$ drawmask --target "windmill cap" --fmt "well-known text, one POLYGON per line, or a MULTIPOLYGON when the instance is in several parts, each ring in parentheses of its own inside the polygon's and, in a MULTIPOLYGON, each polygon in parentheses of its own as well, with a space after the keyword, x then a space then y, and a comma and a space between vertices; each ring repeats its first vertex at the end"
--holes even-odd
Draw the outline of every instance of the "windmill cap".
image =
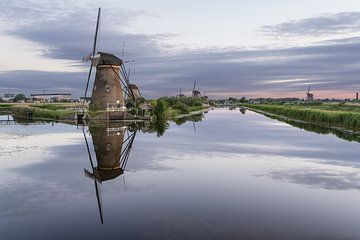
POLYGON ((96 66, 101 65, 114 65, 119 66, 123 64, 123 60, 119 58, 112 54, 102 52, 98 52, 97 56, 94 57, 99 59, 98 60, 96 66))

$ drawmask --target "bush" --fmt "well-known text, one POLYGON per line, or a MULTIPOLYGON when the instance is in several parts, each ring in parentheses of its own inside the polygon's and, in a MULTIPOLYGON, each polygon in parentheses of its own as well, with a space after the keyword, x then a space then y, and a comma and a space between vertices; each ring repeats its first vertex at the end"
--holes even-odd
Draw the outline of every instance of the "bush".
POLYGON ((202 102, 198 101, 195 101, 193 106, 202 106, 202 102))
POLYGON ((177 102, 172 108, 177 110, 182 114, 188 114, 189 112, 188 106, 185 104, 181 102, 177 102))

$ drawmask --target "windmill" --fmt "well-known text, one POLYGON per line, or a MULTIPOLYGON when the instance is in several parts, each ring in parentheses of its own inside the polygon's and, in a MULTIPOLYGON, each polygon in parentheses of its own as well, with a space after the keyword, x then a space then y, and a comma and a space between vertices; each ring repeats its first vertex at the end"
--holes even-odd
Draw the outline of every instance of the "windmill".
POLYGON ((194 82, 192 93, 192 97, 198 98, 201 97, 201 93, 197 90, 196 89, 196 79, 194 82))
POLYGON ((308 91, 306 93, 306 101, 310 102, 314 100, 314 96, 313 93, 310 93, 311 86, 309 84, 308 91))
POLYGON ((84 94, 84 103, 86 98, 92 73, 93 67, 96 67, 96 74, 92 91, 91 103, 90 104, 90 109, 95 110, 100 110, 104 111, 110 108, 117 111, 124 112, 124 116, 126 111, 125 102, 125 95, 131 101, 135 102, 135 99, 131 91, 129 91, 129 75, 126 70, 124 65, 124 61, 113 54, 101 52, 97 52, 97 41, 101 16, 101 8, 99 8, 98 13, 93 45, 92 53, 82 59, 85 61, 91 61, 84 94))
POLYGON ((84 169, 85 176, 93 180, 94 182, 97 201, 101 223, 103 224, 104 220, 103 215, 103 210, 100 185, 104 182, 111 180, 123 175, 124 171, 125 171, 129 156, 133 145, 137 130, 130 133, 127 126, 111 126, 107 127, 97 127, 90 129, 91 136, 92 136, 97 165, 94 164, 85 132, 83 128, 83 133, 86 145, 91 168, 91 170, 84 169), (126 133, 127 135, 125 140, 126 133))
POLYGON ((246 114, 246 108, 242 107, 240 107, 239 110, 241 113, 241 114, 245 115, 243 114, 246 114))
POLYGON ((184 97, 184 94, 182 92, 182 88, 180 86, 178 97, 184 97))
MULTIPOLYGON (((141 97, 141 94, 139 88, 138 89, 137 85, 133 84, 131 84, 128 82, 128 87, 131 95, 133 96, 134 100, 136 100, 141 97)), ((128 74, 128 80, 129 82, 130 76, 130 69, 129 67, 128 74)))

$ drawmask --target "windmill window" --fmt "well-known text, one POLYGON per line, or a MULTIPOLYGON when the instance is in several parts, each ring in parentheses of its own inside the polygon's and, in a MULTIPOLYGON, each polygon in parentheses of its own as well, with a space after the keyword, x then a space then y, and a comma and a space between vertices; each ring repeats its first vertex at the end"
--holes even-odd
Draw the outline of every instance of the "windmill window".
POLYGON ((110 92, 110 86, 108 85, 106 85, 106 91, 109 92, 110 92))
POLYGON ((111 145, 109 144, 107 144, 107 151, 110 151, 111 149, 111 145))

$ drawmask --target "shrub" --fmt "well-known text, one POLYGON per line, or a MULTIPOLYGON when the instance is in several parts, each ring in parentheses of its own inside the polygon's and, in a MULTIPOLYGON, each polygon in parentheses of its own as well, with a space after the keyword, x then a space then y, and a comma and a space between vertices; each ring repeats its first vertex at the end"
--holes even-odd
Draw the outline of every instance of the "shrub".
POLYGON ((189 112, 188 106, 185 104, 181 102, 177 102, 173 107, 173 109, 180 110, 178 111, 182 114, 188 114, 189 112))

